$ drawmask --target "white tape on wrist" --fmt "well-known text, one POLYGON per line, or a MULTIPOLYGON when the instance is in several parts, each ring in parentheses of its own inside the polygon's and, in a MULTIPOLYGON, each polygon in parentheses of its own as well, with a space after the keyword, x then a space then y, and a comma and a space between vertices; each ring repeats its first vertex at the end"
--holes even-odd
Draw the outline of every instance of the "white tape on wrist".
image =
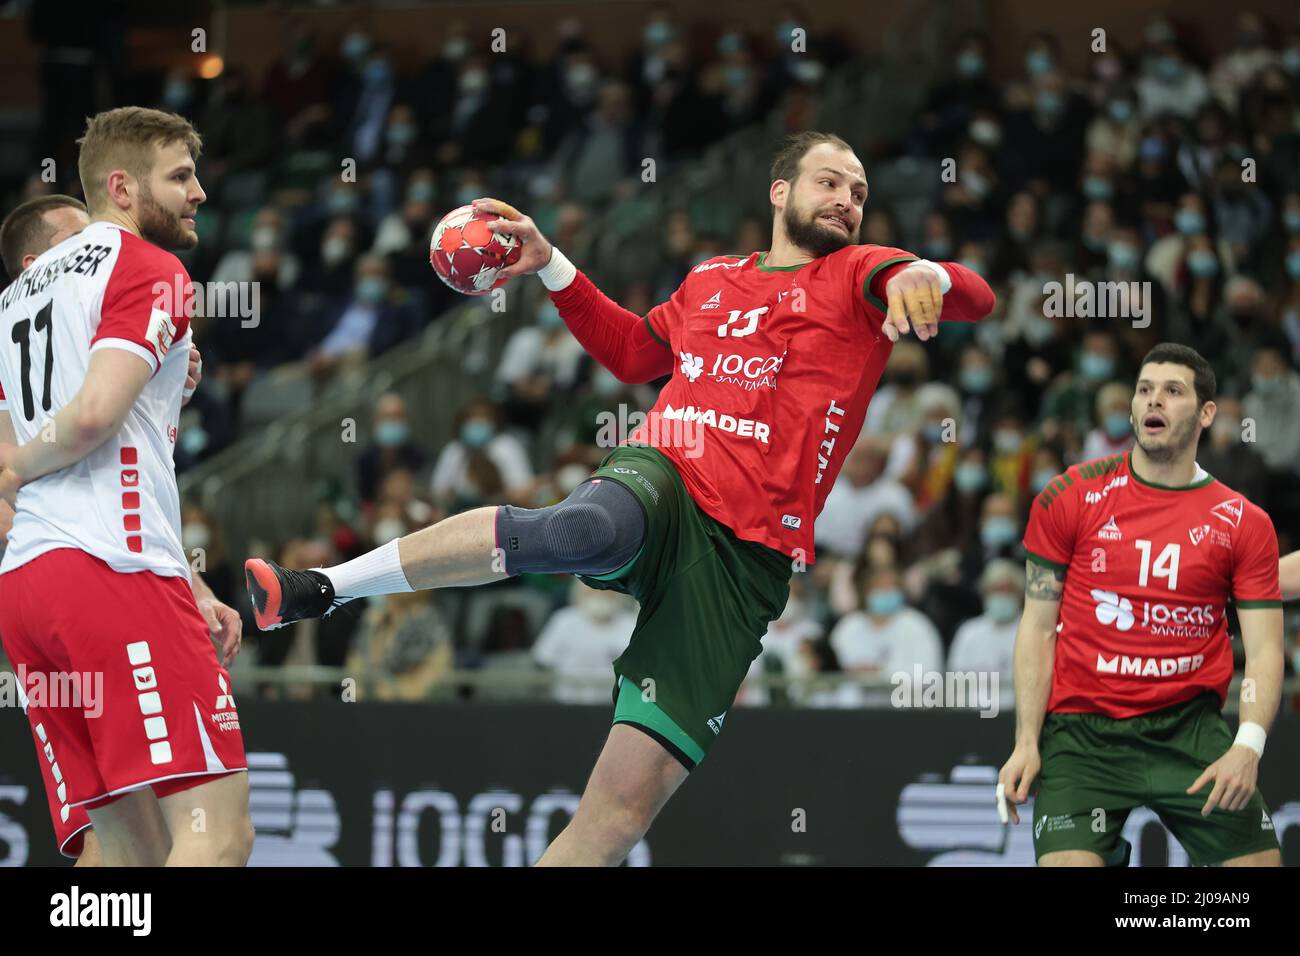
POLYGON ((570 285, 576 276, 576 268, 563 254, 558 248, 552 246, 552 251, 550 259, 547 265, 538 271, 537 275, 549 291, 559 291, 570 285))
POLYGON ((1242 745, 1254 750, 1262 759, 1266 740, 1266 732, 1262 726, 1253 722, 1244 722, 1240 726, 1233 745, 1242 745))
POLYGON ((926 266, 935 272, 939 279, 941 288, 941 294, 946 294, 952 288, 952 282, 949 273, 940 265, 934 262, 923 259, 919 259, 909 264, 908 268, 919 266, 926 266))

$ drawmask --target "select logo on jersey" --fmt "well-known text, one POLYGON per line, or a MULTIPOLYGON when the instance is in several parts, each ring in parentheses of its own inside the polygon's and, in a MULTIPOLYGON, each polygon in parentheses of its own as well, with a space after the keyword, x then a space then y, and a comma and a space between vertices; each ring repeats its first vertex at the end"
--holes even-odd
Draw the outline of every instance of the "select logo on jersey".
POLYGON ((694 422, 747 437, 752 437, 767 445, 769 441, 770 427, 767 423, 754 420, 741 418, 725 413, 719 414, 715 409, 702 409, 692 405, 676 408, 667 403, 660 417, 665 420, 681 420, 685 422, 694 422))
POLYGON ((1124 487, 1128 482, 1128 475, 1121 475, 1113 478, 1099 491, 1088 491, 1085 495, 1085 504, 1092 504, 1100 503, 1108 494, 1110 490, 1117 488, 1124 487))
POLYGON ((1224 501, 1211 508, 1211 514, 1235 528, 1238 527, 1243 513, 1243 501, 1238 497, 1224 501))
POLYGON ((152 344, 157 355, 160 360, 166 355, 172 344, 176 334, 176 327, 170 315, 161 309, 153 308, 151 312, 149 325, 146 334, 146 340, 152 344))
POLYGON ((719 290, 699 307, 701 311, 720 308, 721 303, 720 302, 721 290, 719 290))
POLYGON ((1098 531, 1097 536, 1102 539, 1116 541, 1121 540, 1122 534, 1116 523, 1114 516, 1112 515, 1103 527, 1098 531))
POLYGON ((1131 602, 1127 599, 1119 597, 1115 592, 1094 589, 1089 593, 1096 603, 1095 614, 1098 621, 1104 625, 1114 625, 1119 631, 1127 631, 1133 626, 1135 619, 1131 602))
POLYGON ((1099 653, 1097 657, 1096 672, 1121 676, 1148 677, 1165 678, 1198 670, 1204 664, 1204 655, 1196 654, 1169 658, 1141 657, 1132 657, 1125 655, 1117 655, 1109 659, 1099 653))

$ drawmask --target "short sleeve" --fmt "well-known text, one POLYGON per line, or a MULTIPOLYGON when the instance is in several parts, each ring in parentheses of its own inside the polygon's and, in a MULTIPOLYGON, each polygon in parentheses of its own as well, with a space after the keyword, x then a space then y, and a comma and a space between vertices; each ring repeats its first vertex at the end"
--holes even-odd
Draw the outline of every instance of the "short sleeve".
POLYGON ((1238 534, 1234 536, 1232 595, 1234 604, 1239 608, 1269 608, 1282 606, 1279 576, 1279 548, 1275 530, 1271 520, 1265 512, 1253 505, 1247 505, 1247 516, 1238 534))
POLYGON ((103 348, 117 348, 132 352, 146 361, 155 373, 175 340, 181 338, 188 328, 188 311, 194 292, 189 276, 176 258, 132 237, 124 237, 122 249, 105 288, 100 311, 100 320, 91 344, 91 353, 103 348))
POLYGON ((1072 491, 1073 478, 1063 474, 1049 484, 1048 489, 1039 495, 1031 507, 1027 526, 1022 543, 1028 560, 1057 571, 1066 571, 1074 553, 1077 525, 1075 503, 1077 496, 1056 490, 1072 491))
POLYGON ((8 402, 3 390, 3 386, 0 384, 0 411, 4 411, 8 409, 8 402))

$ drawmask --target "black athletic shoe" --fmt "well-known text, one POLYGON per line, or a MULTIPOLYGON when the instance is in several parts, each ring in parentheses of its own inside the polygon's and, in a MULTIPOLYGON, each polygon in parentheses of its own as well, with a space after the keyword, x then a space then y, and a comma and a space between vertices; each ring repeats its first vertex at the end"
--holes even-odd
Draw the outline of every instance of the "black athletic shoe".
POLYGON ((260 559, 250 559, 245 562, 246 581, 257 625, 263 631, 275 629, 302 619, 322 617, 334 607, 343 604, 335 600, 334 586, 324 574, 311 570, 301 571, 282 568, 273 562, 260 559))

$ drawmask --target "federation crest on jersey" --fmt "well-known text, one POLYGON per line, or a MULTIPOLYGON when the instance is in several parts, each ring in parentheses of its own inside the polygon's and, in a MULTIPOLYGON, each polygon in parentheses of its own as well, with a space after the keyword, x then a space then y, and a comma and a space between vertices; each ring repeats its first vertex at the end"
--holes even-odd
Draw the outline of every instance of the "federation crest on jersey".
POLYGON ((1189 529, 1189 538, 1192 545, 1197 546, 1208 536, 1211 530, 1210 525, 1206 524, 1202 524, 1201 526, 1189 529))
POLYGON ((1223 501, 1211 508, 1211 514, 1235 528, 1238 527, 1243 513, 1243 502, 1240 496, 1223 501))
POLYGON ((160 361, 165 357, 173 342, 176 332, 176 326, 171 316, 165 311, 155 308, 151 312, 149 325, 146 334, 146 339, 153 345, 160 361))

